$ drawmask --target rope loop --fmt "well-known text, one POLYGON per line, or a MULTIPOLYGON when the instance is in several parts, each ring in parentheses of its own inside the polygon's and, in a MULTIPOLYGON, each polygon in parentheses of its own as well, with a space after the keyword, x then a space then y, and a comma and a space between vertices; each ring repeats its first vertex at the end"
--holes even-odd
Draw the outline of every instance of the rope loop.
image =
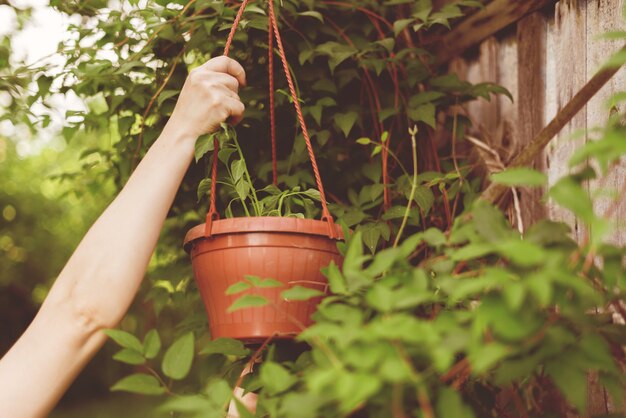
MULTIPOLYGON (((274 103, 273 50, 275 41, 287 81, 299 124, 301 128, 313 170, 317 188, 320 194, 320 199, 322 207, 322 220, 329 223, 329 238, 337 238, 334 221, 327 205, 325 193, 311 141, 306 125, 293 79, 289 67, 283 45, 274 8, 274 0, 268 0, 269 21, 268 26, 269 37, 268 38, 269 54, 268 58, 270 90, 269 94, 270 100, 270 118, 272 145, 273 171, 273 182, 277 185, 276 140, 276 131, 274 103)), ((214 153, 212 171, 210 206, 204 235, 210 238, 212 221, 219 218, 216 208, 217 163, 219 150, 218 139, 214 139, 214 153)), ((228 56, 235 34, 249 0, 243 0, 235 18, 226 42, 223 55, 228 56)))

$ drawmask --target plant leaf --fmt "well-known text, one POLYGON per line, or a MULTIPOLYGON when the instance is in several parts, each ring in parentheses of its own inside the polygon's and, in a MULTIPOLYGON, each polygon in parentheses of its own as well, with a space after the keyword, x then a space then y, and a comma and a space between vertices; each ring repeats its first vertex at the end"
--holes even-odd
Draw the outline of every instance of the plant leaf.
POLYGON ((144 344, 143 342, 144 349, 143 353, 146 358, 151 359, 155 358, 158 354, 161 348, 161 342, 160 337, 156 329, 151 329, 146 335, 144 339, 144 344))
POLYGON ((310 299, 316 297, 323 296, 325 293, 319 290, 296 285, 296 286, 282 292, 281 293, 281 297, 286 300, 302 301, 310 299))
POLYGON ((136 351, 140 353, 143 352, 143 346, 139 339, 133 335, 127 332, 121 330, 115 329, 108 329, 103 332, 119 345, 124 348, 128 348, 136 351))
POLYGON ((259 307, 267 305, 269 302, 265 297, 258 295, 244 295, 236 300, 228 309, 228 312, 234 312, 241 309, 253 307, 259 307))
POLYGON ((219 354, 239 356, 245 356, 250 354, 250 350, 246 349, 242 341, 228 338, 219 338, 215 340, 210 342, 201 350, 199 354, 219 354))
POLYGON ((120 380, 111 387, 111 391, 122 391, 146 395, 160 395, 165 393, 165 388, 163 388, 157 379, 153 376, 145 374, 133 374, 120 380))
POLYGON ((509 186, 532 186, 536 187, 543 186, 547 181, 547 176, 540 172, 529 168, 521 167, 518 167, 491 174, 490 179, 492 182, 509 186))
POLYGON ((169 347, 164 356, 162 364, 162 369, 164 374, 169 377, 176 380, 180 380, 186 377, 190 370, 193 361, 195 340, 193 332, 189 332, 179 338, 169 347))

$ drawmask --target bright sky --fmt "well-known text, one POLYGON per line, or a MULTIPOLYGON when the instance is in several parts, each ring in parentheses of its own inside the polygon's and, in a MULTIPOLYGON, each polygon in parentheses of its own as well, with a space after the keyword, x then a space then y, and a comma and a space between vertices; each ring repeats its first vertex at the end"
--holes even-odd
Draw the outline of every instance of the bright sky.
MULTIPOLYGON (((49 0, 11 0, 12 5, 19 7, 31 6, 35 9, 32 18, 22 32, 13 37, 12 45, 14 58, 18 60, 24 59, 27 64, 31 64, 56 52, 58 45, 68 34, 67 28, 71 21, 77 23, 77 17, 70 17, 57 12, 49 6, 49 0)), ((55 109, 51 112, 42 106, 35 106, 33 110, 37 113, 49 113, 53 121, 48 128, 39 132, 36 138, 32 138, 27 129, 14 125, 8 121, 0 122, 0 134, 15 138, 17 143, 17 150, 21 157, 36 153, 44 147, 59 145, 54 139, 63 125, 65 111, 69 109, 79 109, 83 107, 81 100, 76 97, 58 95, 49 99, 49 103, 55 109)), ((0 35, 12 33, 16 28, 16 18, 12 9, 7 6, 0 5, 0 35)), ((62 57, 52 55, 44 61, 54 64, 62 64, 62 57)))

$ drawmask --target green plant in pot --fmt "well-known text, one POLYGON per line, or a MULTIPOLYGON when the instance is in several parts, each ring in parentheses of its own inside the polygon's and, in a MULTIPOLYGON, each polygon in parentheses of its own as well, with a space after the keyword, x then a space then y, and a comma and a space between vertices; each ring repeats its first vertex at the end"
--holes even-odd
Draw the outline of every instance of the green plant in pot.
MULTIPOLYGON (((205 223, 192 228, 185 237, 184 246, 191 256, 194 274, 208 314, 212 338, 229 337, 251 342, 259 342, 272 337, 291 338, 311 324, 311 316, 328 286, 320 270, 332 263, 341 264, 341 257, 335 243, 343 238, 343 231, 334 221, 327 206, 323 186, 292 78, 289 71, 276 21, 272 2, 268 2, 271 41, 275 36, 295 108, 307 146, 318 189, 302 191, 298 188, 282 192, 276 186, 276 164, 274 164, 274 183, 257 192, 249 172, 234 129, 224 125, 221 131, 208 138, 209 147, 197 146, 196 158, 209 151, 212 144, 213 157, 211 179, 204 181, 201 187, 210 185, 210 207, 205 223), (231 189, 233 198, 225 210, 227 219, 219 219, 216 203, 218 161, 223 162, 228 172, 227 181, 222 183, 231 189), (315 200, 322 206, 321 220, 310 219, 316 214, 315 200), (240 207, 245 217, 234 217, 233 205, 240 207), (293 212, 298 206, 302 212, 293 212)), ((248 1, 244 1, 234 22, 225 52, 227 54, 235 30, 248 1)), ((273 110, 270 108, 272 123, 272 143, 275 150, 275 126, 273 110)), ((270 97, 273 93, 273 84, 270 80, 270 97)), ((273 51, 270 47, 270 63, 273 51)))

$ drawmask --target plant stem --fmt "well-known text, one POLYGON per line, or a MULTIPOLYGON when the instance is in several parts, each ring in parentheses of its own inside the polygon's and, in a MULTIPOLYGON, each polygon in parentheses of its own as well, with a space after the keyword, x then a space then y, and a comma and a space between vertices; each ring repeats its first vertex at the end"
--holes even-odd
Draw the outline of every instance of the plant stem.
MULTIPOLYGON (((252 194, 251 198, 254 211, 256 216, 260 216, 261 214, 260 212, 259 203, 254 186, 251 179, 247 166, 246 161, 243 155, 242 151, 238 142, 236 133, 233 133, 233 141, 238 154, 243 164, 244 174, 249 185, 252 194)), ((244 207, 245 209, 245 201, 242 200, 244 207)), ((247 209, 245 213, 248 213, 247 209)))
POLYGON ((403 232, 406 226, 410 212, 413 200, 415 196, 415 192, 417 188, 417 175, 418 171, 417 154, 416 142, 417 126, 412 127, 414 128, 408 129, 411 136, 412 151, 413 163, 413 178, 411 190, 409 198, 401 226, 395 239, 393 247, 395 248, 398 245, 403 232))

